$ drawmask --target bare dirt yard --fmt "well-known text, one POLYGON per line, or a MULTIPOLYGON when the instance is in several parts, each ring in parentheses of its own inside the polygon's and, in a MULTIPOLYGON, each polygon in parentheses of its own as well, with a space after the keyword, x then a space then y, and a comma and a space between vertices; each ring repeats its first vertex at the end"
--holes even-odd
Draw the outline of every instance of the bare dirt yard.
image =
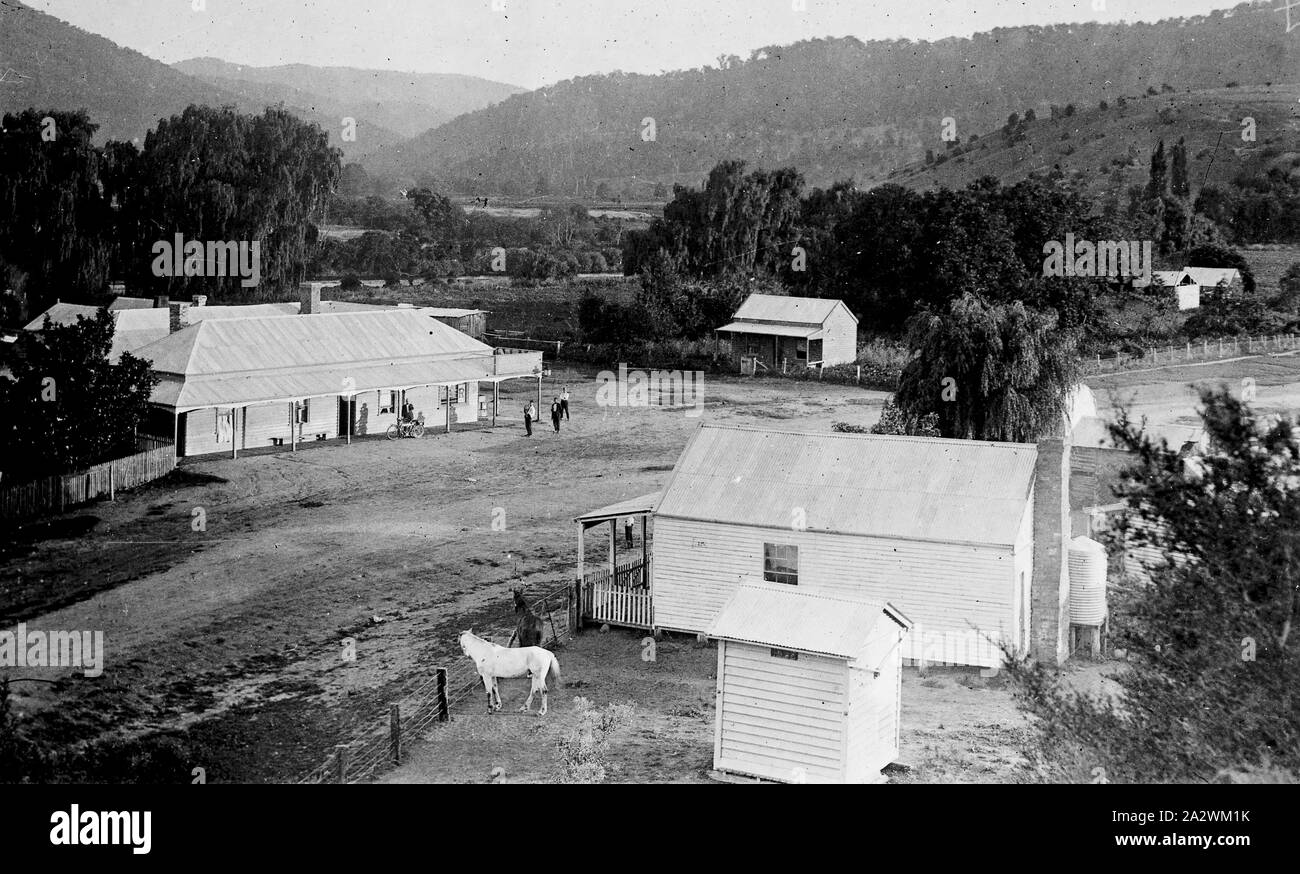
MULTIPOLYGON (((701 421, 826 431, 834 420, 871 425, 886 394, 847 386, 781 380, 710 378, 702 417, 677 409, 597 408, 595 370, 557 372, 544 386, 544 403, 566 383, 573 395, 573 417, 556 435, 544 421, 526 438, 517 412, 530 392, 525 382, 505 391, 500 425, 397 441, 371 439, 187 461, 167 480, 25 529, 0 549, 0 627, 104 631, 106 667, 98 678, 34 667, 10 673, 56 680, 55 684, 15 683, 14 704, 51 748, 109 739, 147 749, 165 743, 170 754, 107 758, 78 778, 190 782, 192 768, 203 767, 209 782, 295 781, 322 763, 333 746, 382 721, 388 707, 438 667, 463 663, 455 637, 469 626, 506 639, 513 624, 509 588, 522 582, 536 596, 570 581, 576 565, 575 514, 662 488, 683 445, 701 421), (342 639, 356 639, 356 661, 340 658, 342 639), (504 513, 504 531, 491 524, 504 513)), ((580 694, 597 705, 631 701, 635 713, 614 735, 609 778, 618 781, 704 781, 711 761, 715 650, 683 636, 660 641, 656 662, 642 661, 639 633, 617 630, 582 634, 558 651, 565 679, 545 720, 511 713, 527 693, 522 682, 503 682, 504 712, 487 717, 477 695, 453 707, 453 721, 411 745, 408 760, 386 780, 484 782, 500 766, 506 781, 554 781, 562 773, 556 743, 574 721, 572 699, 580 694)), ((924 679, 910 668, 904 678, 903 781, 1018 781, 1026 726, 1005 688, 973 671, 934 670, 924 679)), ((1184 384, 1194 379, 1255 377, 1264 406, 1300 407, 1295 356, 1110 377, 1094 382, 1102 395, 1132 393, 1147 412, 1171 421, 1195 415, 1184 384)), ((1097 686, 1107 667, 1087 664, 1069 670, 1081 685, 1097 686)), ((587 537, 593 562, 606 547, 599 536, 587 537)))

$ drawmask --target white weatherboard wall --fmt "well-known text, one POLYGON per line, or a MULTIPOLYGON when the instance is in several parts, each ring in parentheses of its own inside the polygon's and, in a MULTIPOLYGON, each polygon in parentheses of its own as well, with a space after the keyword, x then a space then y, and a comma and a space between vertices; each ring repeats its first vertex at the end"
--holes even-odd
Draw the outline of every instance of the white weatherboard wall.
POLYGON ((882 782, 881 770, 899 757, 901 697, 901 657, 899 640, 907 631, 881 615, 861 652, 853 659, 799 652, 795 660, 773 655, 771 646, 723 638, 719 643, 714 765, 717 770, 782 782, 807 783, 863 783, 882 782))
POLYGON ((762 579, 764 542, 799 546, 799 587, 890 602, 916 624, 902 651, 905 658, 983 666, 995 666, 1002 661, 997 649, 969 626, 967 620, 994 637, 1011 635, 1016 646, 1027 646, 1017 629, 1023 627, 1018 610, 1017 571, 1024 570, 1027 583, 1031 566, 1028 545, 1014 548, 878 538, 705 522, 656 516, 652 578, 655 627, 705 634, 743 577, 762 579))
POLYGON ((731 641, 720 641, 718 651, 719 700, 715 728, 715 769, 788 782, 839 782, 844 781, 845 717, 848 689, 846 661, 799 652, 797 661, 772 656, 770 647, 731 641))
POLYGON ((857 359, 857 332, 858 324, 846 306, 841 302, 830 314, 825 321, 822 338, 823 346, 823 360, 827 366, 850 363, 857 359))

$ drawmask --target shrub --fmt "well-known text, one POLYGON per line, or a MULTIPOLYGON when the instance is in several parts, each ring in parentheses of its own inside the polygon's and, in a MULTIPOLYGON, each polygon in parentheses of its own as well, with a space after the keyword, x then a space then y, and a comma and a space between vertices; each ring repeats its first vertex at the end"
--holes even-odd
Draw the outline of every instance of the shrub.
POLYGON ((609 767, 608 755, 610 735, 617 726, 629 718, 634 708, 629 704, 611 704, 602 709, 593 707, 590 701, 582 696, 572 700, 579 715, 578 726, 569 732, 558 744, 564 768, 562 783, 599 783, 604 781, 609 767))

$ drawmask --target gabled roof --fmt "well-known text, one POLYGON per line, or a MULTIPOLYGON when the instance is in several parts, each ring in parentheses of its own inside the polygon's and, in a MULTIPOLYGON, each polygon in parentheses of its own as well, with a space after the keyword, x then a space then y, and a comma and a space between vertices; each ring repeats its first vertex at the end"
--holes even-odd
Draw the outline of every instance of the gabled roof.
POLYGON ((68 325, 75 324, 79 317, 94 318, 100 308, 95 306, 59 302, 55 304, 24 326, 27 331, 39 331, 43 329, 45 319, 48 315, 53 325, 68 325))
POLYGON ((702 425, 680 456, 655 516, 790 530, 796 521, 803 521, 807 530, 875 537, 1004 546, 1014 545, 1030 496, 1038 447, 1028 444, 836 433, 802 433, 733 426, 702 425))
POLYGON ((127 309, 149 309, 155 307, 155 302, 149 298, 145 298, 122 296, 117 296, 110 305, 109 309, 114 312, 127 309))
MULTIPOLYGON (((805 325, 821 327, 836 307, 843 307, 842 302, 836 299, 797 297, 757 294, 751 294, 733 315, 733 322, 760 322, 805 325)), ((857 319, 845 308, 851 318, 857 319)))
POLYGON ((181 408, 246 404, 406 386, 471 381, 492 376, 497 365, 491 347, 412 309, 390 309, 378 312, 324 313, 291 317, 204 319, 137 350, 135 354, 152 362, 155 372, 176 377, 160 386, 153 401, 181 408))
POLYGON ((1135 287, 1143 287, 1153 284, 1157 284, 1168 287, 1194 283, 1194 281, 1185 270, 1175 270, 1171 271, 1153 271, 1151 280, 1148 284, 1138 280, 1133 283, 1135 287))
POLYGON ((1241 275, 1238 269, 1232 268, 1188 267, 1184 271, 1200 286, 1215 286, 1222 282, 1229 285, 1241 281, 1241 275))
POLYGON ((753 582, 740 584, 714 621, 708 633, 710 637, 850 659, 860 656, 877 623, 884 616, 906 630, 913 623, 886 602, 860 599, 787 585, 753 582))

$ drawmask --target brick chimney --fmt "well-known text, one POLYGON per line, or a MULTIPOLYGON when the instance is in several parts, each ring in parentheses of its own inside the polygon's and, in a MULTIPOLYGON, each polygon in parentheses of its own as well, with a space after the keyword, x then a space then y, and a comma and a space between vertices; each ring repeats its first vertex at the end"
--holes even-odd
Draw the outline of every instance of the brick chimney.
POLYGON ((175 333, 188 325, 188 309, 190 304, 182 302, 172 302, 168 304, 169 312, 169 333, 175 333))
POLYGON ((206 306, 207 296, 203 295, 192 295, 192 305, 197 307, 206 306))
POLYGON ((1052 436, 1039 439, 1033 493, 1033 559, 1030 618, 1031 652, 1034 658, 1046 664, 1059 665, 1068 658, 1069 606, 1068 551, 1071 532, 1071 521, 1069 508, 1070 440, 1067 431, 1065 436, 1052 436))
POLYGON ((321 290, 324 284, 319 282, 305 282, 300 284, 301 301, 300 314, 305 315, 321 312, 321 290))

